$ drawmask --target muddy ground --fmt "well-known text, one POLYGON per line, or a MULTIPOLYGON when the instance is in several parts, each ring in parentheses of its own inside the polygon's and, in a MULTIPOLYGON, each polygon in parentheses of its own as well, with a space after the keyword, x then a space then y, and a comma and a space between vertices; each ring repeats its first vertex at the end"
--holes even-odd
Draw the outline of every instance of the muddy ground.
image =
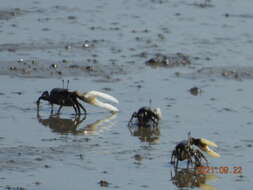
POLYGON ((52 1, 15 0, 1 3, 0 14, 0 116, 1 123, 0 134, 0 189, 99 189, 103 188, 116 189, 232 189, 249 189, 252 185, 252 146, 253 104, 251 100, 253 71, 252 62, 252 46, 253 42, 252 27, 253 16, 252 11, 253 2, 249 0, 242 1, 236 0, 212 1, 196 0, 145 0, 134 1, 116 0, 106 1, 96 0, 52 1), (74 116, 72 108, 64 108, 60 116, 50 115, 50 106, 44 101, 38 113, 35 102, 43 91, 62 86, 62 79, 70 81, 69 89, 82 91, 99 90, 113 95, 121 101, 117 106, 121 111, 117 114, 113 115, 101 109, 85 104, 88 113, 87 118, 74 116), (176 176, 169 162, 172 151, 177 142, 186 138, 189 131, 196 137, 204 137, 214 141, 220 146, 215 149, 222 157, 216 159, 207 155, 210 167, 229 167, 230 174, 222 174, 217 172, 213 175, 195 176, 183 171, 176 176), (163 114, 159 130, 152 134, 141 131, 132 134, 126 126, 132 113, 143 106, 150 106, 160 107, 163 114), (240 175, 232 172, 235 167, 242 167, 240 175), (157 55, 163 55, 162 59, 157 59, 157 55))

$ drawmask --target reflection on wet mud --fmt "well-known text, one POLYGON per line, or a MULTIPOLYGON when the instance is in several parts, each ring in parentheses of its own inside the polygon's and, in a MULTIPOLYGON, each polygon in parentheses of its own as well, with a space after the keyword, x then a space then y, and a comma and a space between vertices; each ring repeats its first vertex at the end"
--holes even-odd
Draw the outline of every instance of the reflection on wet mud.
POLYGON ((86 126, 82 131, 83 134, 86 134, 90 135, 95 134, 99 132, 104 128, 108 128, 109 126, 113 126, 112 125, 111 121, 115 119, 116 119, 117 115, 117 113, 113 113, 113 114, 106 117, 102 119, 96 121, 87 125, 86 126), (107 125, 104 124, 108 123, 107 124, 107 125))
POLYGON ((128 127, 131 135, 139 138, 141 142, 147 142, 152 143, 154 144, 159 143, 160 137, 160 128, 158 127, 150 127, 148 128, 139 126, 129 125, 128 127))
POLYGON ((50 115, 48 118, 44 119, 37 112, 37 116, 38 122, 47 127, 51 128, 53 132, 56 132, 61 134, 65 134, 70 133, 75 135, 84 134, 92 135, 97 133, 103 128, 111 125, 112 123, 108 123, 112 120, 114 120, 117 116, 117 114, 115 113, 104 118, 96 121, 92 123, 88 124, 84 127, 80 127, 80 125, 86 118, 86 116, 75 115, 75 117, 71 119, 72 118, 61 118, 60 115, 50 115), (104 126, 105 123, 109 124, 105 125, 104 126))
POLYGON ((214 190, 217 188, 213 186, 205 183, 211 180, 213 180, 218 178, 216 175, 212 174, 207 175, 203 174, 198 174, 196 171, 196 169, 186 168, 174 168, 174 175, 172 169, 171 171, 171 178, 172 184, 173 184, 179 188, 189 188, 187 187, 193 188, 197 187, 202 189, 205 190, 214 190))

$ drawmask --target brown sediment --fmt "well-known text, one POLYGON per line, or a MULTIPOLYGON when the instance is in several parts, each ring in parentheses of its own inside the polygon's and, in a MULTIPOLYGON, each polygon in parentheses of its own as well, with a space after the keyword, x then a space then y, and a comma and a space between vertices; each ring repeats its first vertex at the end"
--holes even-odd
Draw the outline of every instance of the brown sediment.
POLYGON ((191 63, 189 56, 183 53, 175 53, 177 54, 172 54, 166 55, 158 54, 153 58, 152 58, 147 61, 146 60, 146 64, 152 67, 166 67, 170 68, 173 67, 177 67, 181 66, 190 65, 191 63))

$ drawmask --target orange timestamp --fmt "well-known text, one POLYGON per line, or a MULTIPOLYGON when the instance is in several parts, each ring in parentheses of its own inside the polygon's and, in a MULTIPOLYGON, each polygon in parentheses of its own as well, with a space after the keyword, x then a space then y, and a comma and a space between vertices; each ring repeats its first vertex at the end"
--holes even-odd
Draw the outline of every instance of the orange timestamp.
POLYGON ((202 175, 211 174, 240 174, 244 171, 243 170, 241 166, 235 166, 231 167, 227 166, 214 167, 210 166, 200 166, 196 168, 196 173, 199 174, 204 174, 202 175))

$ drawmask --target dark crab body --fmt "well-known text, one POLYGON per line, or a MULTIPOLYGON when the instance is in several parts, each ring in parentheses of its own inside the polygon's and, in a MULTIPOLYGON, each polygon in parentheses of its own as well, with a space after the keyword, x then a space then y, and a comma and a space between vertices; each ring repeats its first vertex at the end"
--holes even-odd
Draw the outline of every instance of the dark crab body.
POLYGON ((171 163, 175 163, 176 168, 178 166, 178 162, 181 161, 187 160, 187 167, 191 164, 195 164, 195 166, 201 166, 202 164, 202 160, 204 160, 208 165, 208 162, 204 155, 197 149, 194 149, 191 143, 185 140, 183 141, 182 141, 178 144, 176 146, 172 153, 171 162, 171 163))
POLYGON ((74 109, 76 114, 81 114, 81 112, 80 107, 84 112, 86 115, 86 109, 78 102, 78 98, 81 99, 80 95, 79 97, 77 90, 72 92, 67 89, 63 88, 55 88, 50 91, 50 95, 48 91, 44 91, 40 97, 38 99, 36 103, 37 103, 38 107, 40 103, 40 100, 44 100, 49 102, 50 103, 52 107, 51 112, 53 112, 53 104, 60 105, 58 112, 59 114, 63 106, 72 106, 74 109))
POLYGON ((210 155, 214 157, 219 157, 220 155, 209 148, 208 145, 213 146, 217 146, 216 144, 211 141, 208 140, 203 138, 194 138, 190 136, 190 132, 188 135, 188 139, 186 140, 184 140, 178 143, 172 153, 171 159, 171 163, 177 168, 178 164, 179 161, 183 161, 186 160, 187 162, 187 166, 188 168, 190 164, 195 166, 197 167, 203 165, 203 160, 207 166, 208 164, 208 162, 206 158, 203 153, 199 150, 200 149, 208 153, 210 155), (197 146, 199 149, 195 149, 194 146, 197 146))
POLYGON ((135 124, 136 125, 139 127, 145 127, 143 128, 152 127, 157 127, 160 119, 161 119, 161 112, 159 108, 151 109, 153 108, 147 107, 143 107, 138 110, 138 112, 133 113, 129 122, 128 125, 131 126, 135 124), (134 121, 135 119, 135 123, 134 121))

